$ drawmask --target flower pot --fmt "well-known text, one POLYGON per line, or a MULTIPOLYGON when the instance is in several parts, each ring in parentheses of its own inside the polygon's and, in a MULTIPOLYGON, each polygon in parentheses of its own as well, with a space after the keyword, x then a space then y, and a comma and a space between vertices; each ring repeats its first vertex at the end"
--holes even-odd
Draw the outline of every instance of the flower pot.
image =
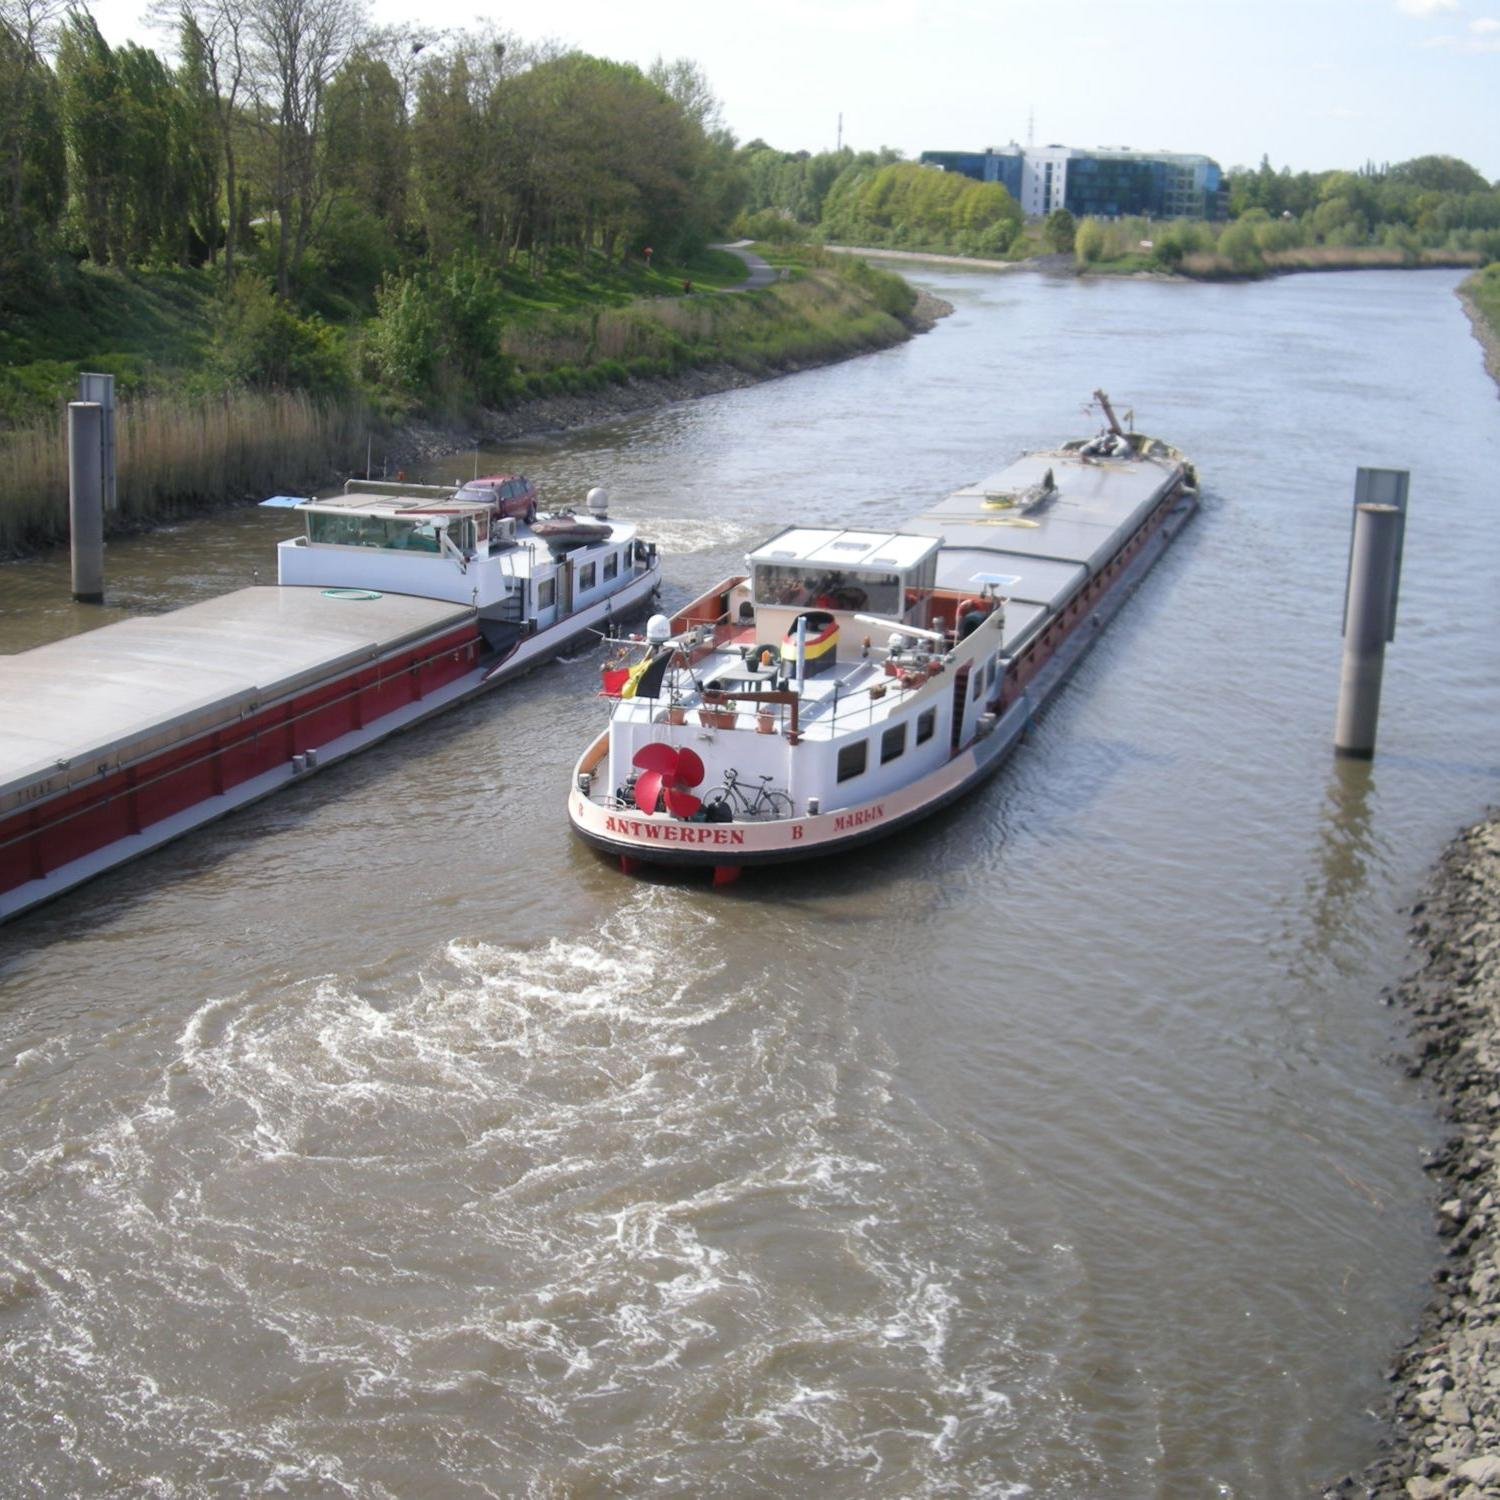
POLYGON ((774 734, 776 730, 775 717, 769 713, 762 712, 757 715, 756 722, 757 732, 763 734, 774 734))

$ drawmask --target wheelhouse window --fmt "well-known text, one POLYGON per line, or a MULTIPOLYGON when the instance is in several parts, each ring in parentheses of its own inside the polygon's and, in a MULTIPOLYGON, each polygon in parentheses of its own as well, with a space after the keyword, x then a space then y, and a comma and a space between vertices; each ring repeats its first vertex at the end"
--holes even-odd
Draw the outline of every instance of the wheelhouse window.
POLYGON ((603 580, 607 582, 614 579, 618 576, 619 564, 619 553, 612 553, 603 561, 603 580))
POLYGON ((597 565, 591 561, 581 569, 579 576, 579 592, 585 592, 594 588, 596 584, 597 565))
POLYGON ((929 708, 919 715, 916 722, 915 744, 921 745, 933 737, 935 730, 936 708, 929 708))
POLYGON ((753 585, 755 602, 759 605, 873 612, 883 615, 899 615, 905 607, 900 574, 850 569, 827 568, 808 563, 774 564, 757 562, 754 566, 753 585))
POLYGON ((837 766, 837 780, 841 783, 863 774, 867 768, 868 752, 868 740, 860 740, 839 750, 837 766))
POLYGON ((887 763, 903 754, 906 746, 907 725, 903 722, 889 727, 883 732, 881 742, 881 764, 887 763))
POLYGON ((312 543, 416 551, 435 553, 440 550, 439 533, 442 527, 441 520, 429 516, 419 520, 344 512, 313 512, 306 515, 308 540, 312 543))
POLYGON ((306 516, 308 542, 312 543, 433 553, 441 552, 444 532, 451 546, 471 556, 487 538, 487 531, 476 513, 411 515, 367 513, 331 509, 326 511, 309 511, 306 516))
POLYGON ((539 583, 537 587, 537 609, 542 610, 552 607, 555 603, 556 595, 556 587, 555 580, 549 578, 539 583))

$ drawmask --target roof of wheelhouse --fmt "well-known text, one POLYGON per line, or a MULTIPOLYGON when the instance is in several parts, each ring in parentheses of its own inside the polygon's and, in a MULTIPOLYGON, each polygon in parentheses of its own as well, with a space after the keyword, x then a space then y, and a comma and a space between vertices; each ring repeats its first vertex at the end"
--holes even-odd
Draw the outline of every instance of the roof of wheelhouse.
POLYGON ((904 533, 860 531, 798 527, 787 528, 750 553, 751 564, 806 565, 822 568, 842 568, 910 570, 941 545, 941 539, 904 533))

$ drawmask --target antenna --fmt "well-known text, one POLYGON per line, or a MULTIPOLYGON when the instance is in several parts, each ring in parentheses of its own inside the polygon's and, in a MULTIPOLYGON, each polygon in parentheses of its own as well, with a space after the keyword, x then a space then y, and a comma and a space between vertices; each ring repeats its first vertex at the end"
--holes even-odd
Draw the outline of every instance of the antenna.
POLYGON ((842 127, 843 117, 841 111, 838 115, 837 138, 836 151, 842 149, 842 127))

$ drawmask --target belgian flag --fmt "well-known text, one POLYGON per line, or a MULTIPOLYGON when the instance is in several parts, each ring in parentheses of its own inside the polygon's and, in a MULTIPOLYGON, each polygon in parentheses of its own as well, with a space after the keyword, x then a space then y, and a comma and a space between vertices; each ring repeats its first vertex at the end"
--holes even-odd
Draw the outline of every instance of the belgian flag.
POLYGON ((660 696, 661 685, 675 651, 674 647, 668 645, 650 651, 644 659, 630 670, 629 677, 618 695, 622 698, 640 697, 654 699, 660 696))

